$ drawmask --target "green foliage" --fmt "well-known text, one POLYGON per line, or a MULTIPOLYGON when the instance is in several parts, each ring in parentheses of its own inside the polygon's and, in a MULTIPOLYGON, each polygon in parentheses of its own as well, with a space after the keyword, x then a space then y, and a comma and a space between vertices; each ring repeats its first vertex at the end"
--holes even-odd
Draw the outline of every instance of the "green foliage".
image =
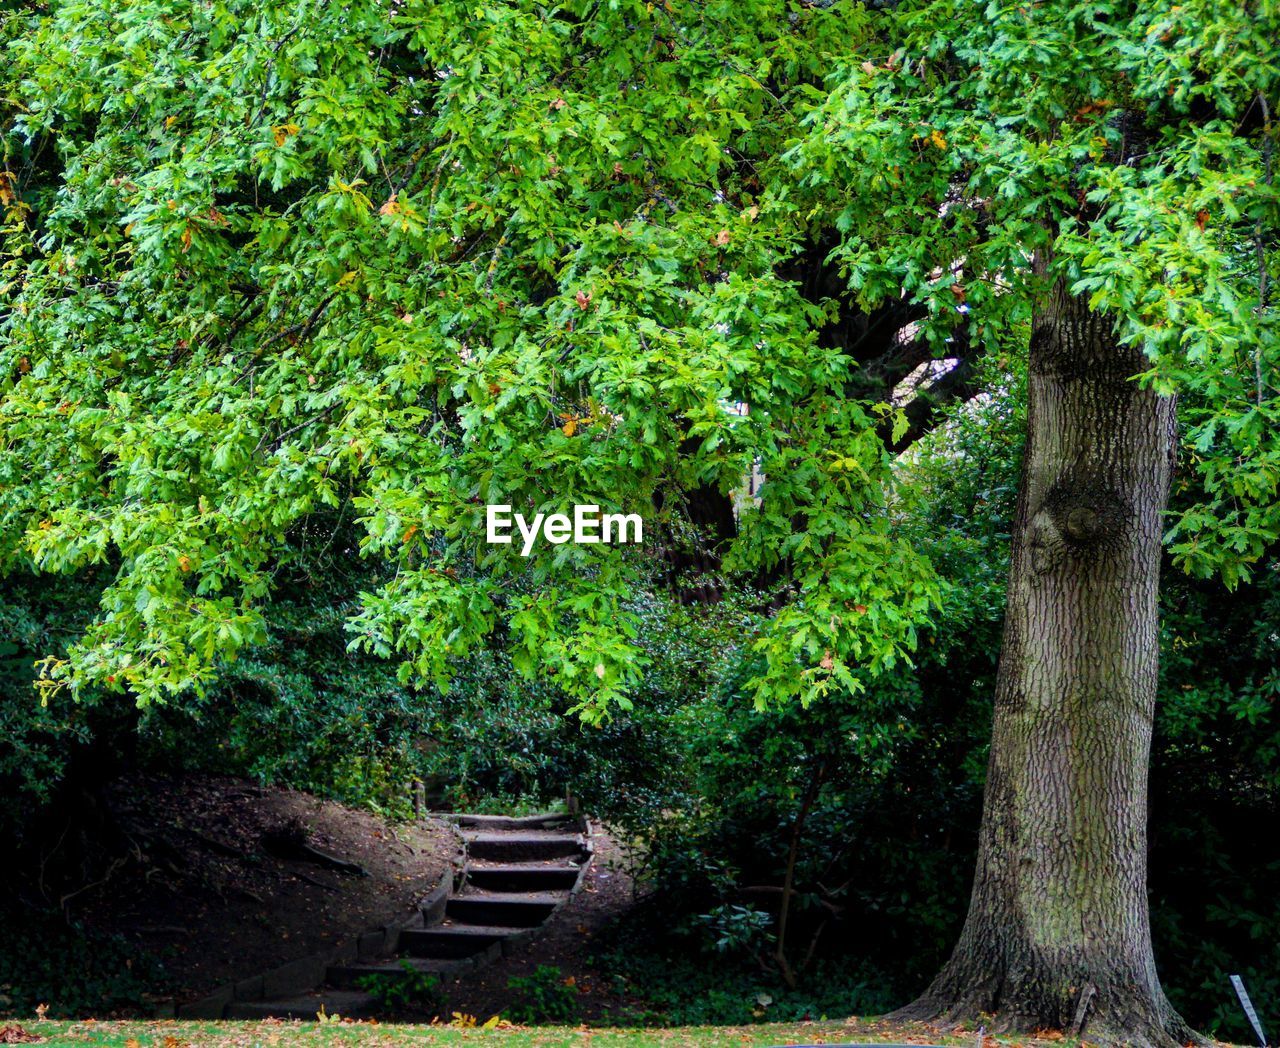
POLYGON ((770 929, 774 922, 771 916, 750 906, 731 904, 721 904, 706 914, 698 915, 697 921, 703 925, 705 940, 717 954, 756 953, 772 939, 770 929))
POLYGON ((383 1009, 393 1012, 410 1011, 433 1014, 437 1013, 444 1007, 445 997, 438 975, 418 970, 410 960, 401 960, 402 974, 373 974, 362 977, 357 981, 359 988, 372 995, 383 1009))
MULTIPOLYGON (((648 719, 640 709, 609 726, 640 732, 639 752, 662 751, 676 768, 622 801, 600 789, 589 802, 643 845, 642 882, 662 904, 627 924, 599 961, 602 971, 627 974, 627 991, 645 1002, 637 1022, 712 1022, 717 1014, 748 1022, 757 992, 774 998, 766 1016, 878 1011, 899 1003, 926 985, 955 940, 969 892, 989 734, 990 707, 1003 613, 1003 589, 1025 420, 1016 395, 972 401, 914 450, 901 467, 910 478, 906 520, 939 570, 946 602, 936 630, 925 634, 915 666, 882 676, 870 694, 844 705, 828 700, 807 710, 755 711, 740 685, 751 669, 706 655, 715 645, 733 652, 732 630, 718 637, 681 626, 673 638, 715 669, 687 699, 648 719), (801 833, 789 946, 793 963, 803 957, 831 902, 842 909, 819 936, 815 959, 792 991, 771 970, 773 920, 723 955, 715 949, 744 903, 743 886, 779 884, 806 783, 819 753, 831 761, 801 833), (841 1004, 836 996, 846 979, 855 984, 841 1004)), ((1280 617, 1280 573, 1275 551, 1261 561, 1252 583, 1236 589, 1167 571, 1162 596, 1162 668, 1152 768, 1152 904, 1157 956, 1167 990, 1189 1019, 1217 1035, 1243 1041, 1249 1036, 1225 976, 1244 972, 1266 1017, 1280 916, 1271 890, 1280 858, 1264 833, 1280 812, 1280 726, 1273 715, 1277 673, 1274 632, 1280 617)), ((989 361, 984 384, 1017 392, 1024 381, 1019 360, 989 361)), ((1177 498, 1182 505, 1198 496, 1188 470, 1177 498)), ((772 919, 776 903, 755 911, 772 919)))
POLYGON ((509 811, 524 805, 544 809, 572 792, 591 812, 618 816, 628 811, 645 820, 669 801, 685 770, 685 740, 698 731, 699 706, 690 700, 712 687, 726 652, 732 651, 750 614, 747 598, 731 597, 713 608, 690 608, 652 590, 639 595, 627 605, 637 619, 650 659, 642 678, 643 702, 605 722, 588 726, 562 716, 568 700, 552 686, 522 680, 511 668, 511 655, 495 642, 460 664, 449 692, 429 698, 429 713, 419 727, 428 737, 417 746, 416 766, 431 792, 450 808, 509 811))
POLYGON ((590 720, 632 703, 646 658, 630 605, 646 560, 612 547, 547 546, 530 557, 483 542, 483 502, 509 502, 525 513, 587 502, 655 517, 653 531, 678 524, 679 494, 700 484, 733 491, 757 461, 768 479, 731 552, 736 569, 767 570, 785 560, 802 593, 776 615, 757 615, 755 701, 767 703, 861 686, 853 667, 887 670, 908 656, 937 593, 928 564, 892 536, 884 496, 890 461, 873 429, 887 409, 847 399, 848 358, 814 339, 828 312, 777 271, 807 235, 803 196, 780 158, 835 60, 859 39, 867 20, 853 3, 799 6, 771 0, 701 4, 693 26, 679 9, 645 3, 411 2, 390 10, 374 0, 301 12, 235 0, 190 9, 150 0, 121 15, 92 0, 6 14, 5 158, 14 167, 3 270, 12 303, 2 319, 0 424, 12 453, 0 471, 0 514, 12 558, 64 573, 111 565, 98 613, 76 644, 44 665, 49 688, 125 690, 143 704, 207 691, 226 662, 265 638, 273 576, 292 533, 319 511, 349 512, 360 525, 359 552, 392 568, 362 593, 349 621, 357 648, 402 662, 403 678, 448 687, 457 664, 495 631, 506 632, 516 670, 550 677, 590 720))
POLYGON ((431 696, 399 684, 394 667, 381 660, 346 653, 341 600, 326 606, 333 590, 326 590, 305 601, 277 601, 266 640, 247 649, 201 700, 178 706, 157 706, 146 710, 140 728, 143 753, 152 763, 191 770, 232 772, 370 808, 392 816, 404 816, 409 801, 407 784, 417 773, 423 719, 429 715, 431 696), (210 741, 205 746, 191 746, 191 740, 203 736, 210 741))
POLYGON ((565 977, 557 966, 539 964, 528 976, 515 976, 508 980, 508 988, 515 995, 507 1013, 509 1018, 518 1023, 550 1023, 569 1024, 578 1022, 580 1011, 579 993, 574 979, 565 977))
POLYGON ((1170 998, 1218 1037, 1247 1043, 1252 1034, 1225 978, 1233 972, 1243 975, 1268 1030, 1279 1021, 1280 899, 1273 888, 1280 873, 1280 849, 1266 828, 1280 819, 1280 722, 1274 697, 1280 692, 1280 663, 1276 658, 1276 624, 1280 622, 1280 546, 1272 546, 1261 560, 1252 584, 1228 594, 1221 585, 1170 576, 1163 595, 1162 680, 1153 751, 1151 885, 1157 956, 1168 973, 1170 998))
POLYGON ((97 1016, 104 1018, 118 1012, 135 1012, 163 993, 166 980, 162 969, 121 937, 99 935, 66 923, 58 913, 39 913, 6 903, 0 907, 0 920, 4 929, 4 949, 0 951, 0 1015, 31 1017, 38 1005, 47 1004, 49 1017, 97 1016))
MULTIPOLYGON (((866 965, 820 963, 802 988, 793 991, 776 978, 763 974, 757 965, 718 958, 711 965, 676 948, 655 950, 655 927, 645 927, 643 919, 619 930, 594 962, 596 969, 610 980, 615 993, 635 1002, 613 1018, 621 1025, 660 1027, 687 1025, 748 1025, 754 1023, 816 1020, 829 1016, 882 1014, 898 1003, 884 990, 882 974, 866 965)), ((655 924, 660 924, 660 915, 650 914, 655 924)))
POLYGON ((78 605, 94 596, 91 585, 46 586, 30 575, 14 573, 0 581, 0 782, 4 782, 6 796, 18 790, 45 801, 65 769, 69 750, 87 741, 89 716, 85 707, 66 704, 51 707, 38 703, 33 686, 36 658, 52 649, 57 650, 83 625, 86 617, 78 605))
POLYGON ((1163 390, 1195 393, 1186 434, 1202 497, 1186 507, 1171 529, 1175 558, 1191 573, 1238 582, 1280 535, 1279 331, 1269 288, 1276 279, 1273 239, 1280 224, 1280 197, 1272 168, 1276 126, 1268 115, 1280 92, 1280 13, 1274 4, 1199 0, 1175 6, 1139 0, 1039 5, 912 0, 883 6, 830 79, 831 94, 803 118, 810 131, 789 153, 799 178, 821 198, 820 213, 845 234, 834 253, 851 287, 868 306, 904 295, 921 308, 920 330, 940 347, 952 333, 957 299, 964 304, 971 338, 988 347, 1047 300, 1053 286, 1087 297, 1091 308, 1112 317, 1121 337, 1152 357, 1147 379, 1163 390))
MULTIPOLYGON (((743 912, 742 887, 777 885, 794 836, 798 902, 789 950, 805 949, 834 910, 858 932, 844 941, 885 958, 849 1003, 917 987, 953 936, 968 882, 980 789, 1021 427, 1023 377, 1009 354, 1055 287, 1081 295, 1151 358, 1146 381, 1183 394, 1187 481, 1168 531, 1174 560, 1197 580, 1169 585, 1156 757, 1156 846, 1170 856, 1158 934, 1194 975, 1169 979, 1196 1019, 1215 1022, 1217 969, 1252 950, 1261 987, 1274 907, 1247 885, 1268 882, 1276 856, 1210 830, 1224 812, 1275 815, 1275 552, 1280 536, 1280 337, 1268 287, 1280 199, 1271 171, 1280 30, 1274 3, 1130 0, 1062 4, 725 0, 704 3, 358 0, 336 6, 57 0, 0 13, 0 207, 0 566, 4 571, 0 776, 45 794, 111 693, 148 707, 141 725, 154 754, 222 765, 395 811, 398 782, 417 773, 456 802, 577 792, 647 849, 649 879, 679 904, 671 933, 685 944, 743 912), (939 356, 959 337, 985 352, 984 397, 902 461, 886 452, 879 429, 904 433, 902 412, 847 395, 857 375, 849 353, 820 336, 839 312, 901 302, 939 356), (705 615, 670 605, 654 584, 654 560, 685 529, 684 496, 700 487, 735 493, 754 470, 765 478, 725 555, 730 598, 705 615), (645 550, 548 545, 530 556, 482 542, 485 502, 551 512, 575 502, 640 513, 652 524, 645 550), (810 297, 792 264, 813 243, 830 244, 850 302, 810 297), (1254 585, 1235 606, 1215 579, 1254 585), (45 707, 25 697, 37 659, 45 707), (34 572, 73 580, 41 592, 34 572), (193 731, 222 744, 195 753, 193 731)), ((763 988, 731 995, 738 1008, 791 998, 763 988)))

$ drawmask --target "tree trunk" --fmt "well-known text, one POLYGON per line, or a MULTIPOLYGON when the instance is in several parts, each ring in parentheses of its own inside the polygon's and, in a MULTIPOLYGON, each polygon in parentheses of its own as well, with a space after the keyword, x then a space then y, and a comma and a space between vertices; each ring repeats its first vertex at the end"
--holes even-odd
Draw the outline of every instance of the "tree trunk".
POLYGON ((1101 1042, 1166 1045, 1196 1037, 1164 998, 1153 961, 1146 890, 1148 764, 1157 677, 1157 596, 1162 514, 1167 498, 1174 447, 1174 404, 1131 379, 1147 365, 1142 352, 1118 345, 1112 323, 1060 287, 1034 319, 1030 348, 1027 442, 1012 547, 1004 636, 995 695, 993 733, 977 865, 968 917, 954 954, 923 997, 897 1014, 901 1017, 958 1020, 994 1013, 999 1030, 1057 1029, 1101 1042))

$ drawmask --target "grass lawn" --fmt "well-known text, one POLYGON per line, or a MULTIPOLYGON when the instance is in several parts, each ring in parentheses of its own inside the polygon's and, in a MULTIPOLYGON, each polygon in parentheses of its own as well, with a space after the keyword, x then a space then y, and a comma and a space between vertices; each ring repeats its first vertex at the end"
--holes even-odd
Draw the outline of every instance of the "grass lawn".
MULTIPOLYGON (((45 1046, 111 1046, 115 1048, 239 1048, 347 1045, 376 1046, 431 1045, 499 1045, 505 1048, 626 1048, 704 1046, 711 1048, 747 1048, 755 1046, 847 1043, 851 1041, 953 1045, 977 1048, 975 1033, 941 1035, 925 1026, 857 1019, 789 1024, 764 1024, 741 1027, 689 1027, 665 1029, 643 1029, 504 1026, 494 1029, 345 1022, 307 1023, 211 1021, 138 1021, 26 1022, 14 1025, 41 1039, 30 1043, 45 1046)), ((1016 1045, 1039 1045, 1050 1048, 1073 1048, 1078 1042, 1060 1037, 1039 1040, 987 1037, 982 1048, 1012 1048, 1016 1045)), ((0 1035, 11 1021, 0 1021, 0 1035)))

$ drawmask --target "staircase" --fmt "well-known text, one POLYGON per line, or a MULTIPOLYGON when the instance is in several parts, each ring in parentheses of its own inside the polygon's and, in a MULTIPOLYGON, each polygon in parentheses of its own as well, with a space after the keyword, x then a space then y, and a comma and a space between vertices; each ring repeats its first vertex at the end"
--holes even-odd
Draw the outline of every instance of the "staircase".
POLYGON ((370 1018, 379 1010, 376 998, 359 988, 361 979, 371 975, 402 976, 406 960, 417 971, 438 975, 444 981, 456 979, 499 958, 506 949, 538 933, 548 920, 577 894, 593 852, 582 818, 557 814, 516 817, 461 814, 444 816, 455 823, 462 841, 465 859, 441 915, 423 913, 425 926, 400 929, 393 951, 385 956, 327 967, 323 985, 304 993, 264 1000, 234 1001, 226 1005, 225 1019, 315 1019, 320 1012, 351 1018, 370 1018))

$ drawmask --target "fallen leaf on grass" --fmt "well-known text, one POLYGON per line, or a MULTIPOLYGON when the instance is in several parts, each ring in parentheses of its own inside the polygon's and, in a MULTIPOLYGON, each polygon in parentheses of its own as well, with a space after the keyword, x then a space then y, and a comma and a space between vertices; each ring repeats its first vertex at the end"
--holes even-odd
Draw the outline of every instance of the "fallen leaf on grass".
POLYGON ((0 1044, 10 1044, 31 1043, 40 1041, 42 1038, 17 1024, 10 1024, 0 1028, 0 1044))

